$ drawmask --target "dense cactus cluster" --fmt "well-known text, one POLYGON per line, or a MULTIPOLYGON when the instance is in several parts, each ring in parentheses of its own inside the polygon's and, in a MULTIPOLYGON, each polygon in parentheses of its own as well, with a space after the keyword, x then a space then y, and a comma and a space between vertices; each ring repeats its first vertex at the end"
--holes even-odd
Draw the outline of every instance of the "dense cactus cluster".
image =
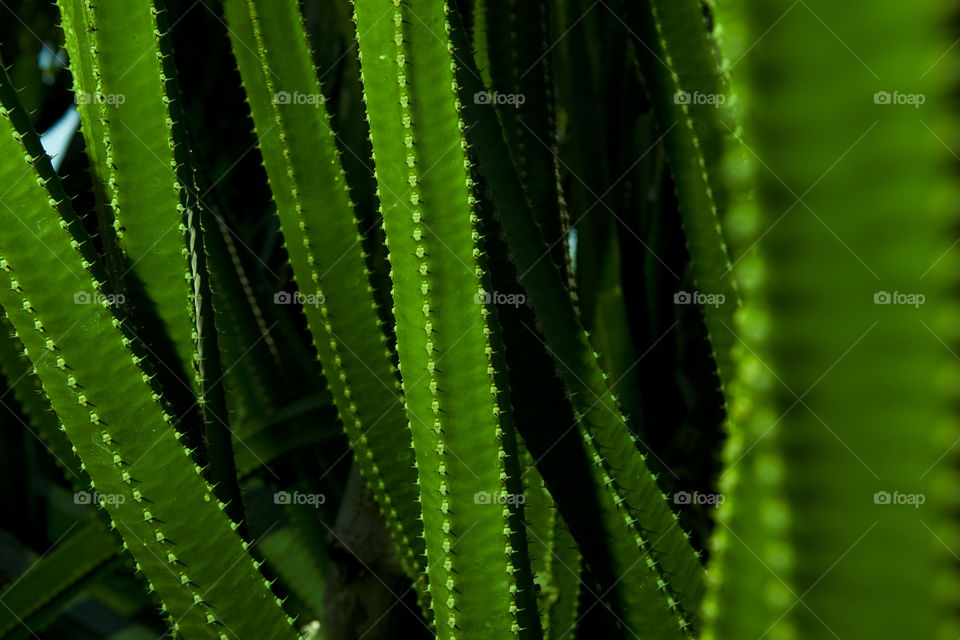
MULTIPOLYGON (((956 537, 949 513, 956 426, 956 305, 951 302, 956 197, 943 148, 956 132, 945 105, 953 60, 939 2, 857 9, 816 0, 600 0, 227 0, 201 4, 221 29, 222 47, 204 42, 240 93, 227 130, 252 133, 265 195, 262 211, 243 212, 209 196, 242 159, 211 179, 186 69, 174 49, 175 27, 193 8, 171 13, 162 0, 56 0, 80 134, 56 152, 87 169, 80 187, 51 163, 17 65, 0 70, 0 308, 0 370, 11 393, 11 415, 49 451, 59 470, 21 473, 16 453, 0 453, 6 481, 43 476, 52 548, 42 556, 0 534, 1 555, 31 560, 14 571, 0 561, 0 638, 60 633, 59 618, 77 595, 125 607, 130 625, 90 625, 75 637, 141 638, 162 627, 172 637, 192 639, 437 637, 445 640, 615 638, 955 637, 956 537), (143 587, 143 606, 131 604, 130 575, 143 587), (872 39, 890 33, 883 51, 872 39)), ((6 449, 16 427, 0 420, 6 449)))

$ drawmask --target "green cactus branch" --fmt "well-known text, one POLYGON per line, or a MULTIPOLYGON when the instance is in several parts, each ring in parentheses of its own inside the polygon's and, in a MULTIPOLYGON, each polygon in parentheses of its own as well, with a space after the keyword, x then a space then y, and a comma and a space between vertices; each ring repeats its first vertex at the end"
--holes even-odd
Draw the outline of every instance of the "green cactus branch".
POLYGON ((523 474, 526 485, 525 492, 524 514, 531 555, 531 565, 538 587, 539 611, 545 638, 572 638, 578 611, 581 557, 544 481, 534 465, 532 455, 524 447, 520 454, 524 464, 523 474))
POLYGON ((364 475, 385 514, 405 570, 412 580, 420 582, 423 548, 412 451, 399 397, 399 384, 377 313, 362 243, 321 88, 311 57, 296 1, 267 4, 251 1, 231 0, 224 4, 235 53, 246 90, 293 271, 318 355, 343 423, 364 475))
POLYGON ((111 204, 115 194, 107 182, 112 171, 107 163, 108 153, 107 146, 108 138, 100 105, 93 100, 98 94, 99 70, 95 29, 90 28, 87 0, 64 0, 58 3, 73 85, 74 98, 77 103, 91 173, 94 178, 93 187, 99 228, 104 240, 111 286, 120 291, 120 276, 125 270, 122 253, 117 242, 113 210, 111 204))
POLYGON ((0 148, 4 157, 23 157, 23 165, 3 164, 3 182, 14 185, 3 199, 12 220, 0 244, 4 272, 9 284, 0 295, 1 303, 34 365, 52 405, 113 522, 151 585, 162 599, 175 627, 194 637, 228 638, 229 628, 258 629, 264 636, 293 637, 293 631, 235 530, 238 526, 221 513, 226 505, 218 500, 183 446, 171 416, 162 407, 150 378, 123 327, 124 321, 111 310, 108 298, 97 304, 76 304, 72 293, 79 285, 104 296, 112 294, 104 286, 87 239, 5 75, 0 76, 1 127, 0 148), (34 174, 35 180, 17 180, 26 172, 34 174))
MULTIPOLYGON (((590 488, 589 463, 583 454, 579 436, 574 440, 551 429, 537 429, 541 425, 570 425, 576 423, 560 382, 554 373, 552 359, 537 340, 531 340, 527 327, 536 324, 527 306, 513 307, 498 306, 497 314, 505 344, 514 421, 524 438, 520 448, 524 486, 524 516, 533 572, 538 588, 539 610, 545 637, 571 636, 579 609, 580 577, 580 544, 593 562, 592 570, 600 575, 607 564, 605 534, 596 528, 595 498, 590 488), (565 518, 576 523, 578 543, 567 532, 565 518), (554 559, 561 559, 574 573, 560 569, 554 559), (558 632, 554 622, 559 619, 563 631, 558 632), (543 467, 533 466, 534 457, 543 467)), ((516 291, 517 279, 499 229, 491 217, 489 196, 478 201, 492 283, 497 292, 516 291)))
POLYGON ((718 173, 723 141, 731 125, 722 126, 719 105, 723 105, 727 97, 713 40, 708 32, 701 3, 697 0, 670 2, 645 0, 631 6, 628 16, 634 34, 639 40, 634 46, 639 66, 658 125, 663 135, 667 159, 675 185, 697 292, 705 296, 715 296, 718 304, 703 304, 704 317, 721 387, 725 387, 733 379, 735 367, 731 354, 736 340, 724 326, 732 326, 734 313, 741 303, 721 223, 726 205, 725 184, 718 173))
MULTIPOLYGON (((593 461, 603 492, 602 500, 606 516, 605 526, 616 532, 611 542, 616 549, 618 578, 624 610, 630 614, 633 628, 656 628, 665 636, 684 635, 691 624, 688 616, 697 608, 702 591, 702 568, 669 507, 626 425, 587 337, 576 316, 556 265, 542 259, 547 247, 522 193, 522 186, 512 167, 494 159, 504 155, 504 139, 493 111, 486 105, 464 102, 465 118, 471 125, 471 137, 485 170, 501 225, 550 352, 565 383, 585 446, 593 461), (637 562, 642 562, 647 571, 627 571, 637 562)), ((465 96, 480 89, 475 70, 458 75, 465 96)), ((459 60, 469 60, 463 37, 458 37, 459 60)))
MULTIPOLYGON (((796 631, 786 620, 769 629, 770 622, 785 617, 788 598, 783 580, 789 580, 795 559, 789 549, 790 508, 784 497, 783 452, 773 391, 779 383, 765 363, 771 361, 768 274, 765 257, 754 246, 763 234, 761 208, 755 197, 758 161, 741 141, 742 129, 726 130, 728 135, 717 173, 725 177, 730 196, 723 221, 736 260, 732 274, 740 285, 744 303, 725 330, 737 338, 732 353, 735 368, 733 381, 727 386, 728 432, 722 455, 724 465, 717 487, 726 500, 716 511, 717 525, 709 541, 710 557, 707 576, 707 590, 702 605, 704 639, 749 637, 769 633, 771 637, 788 637, 796 631), (756 596, 760 593, 770 594, 761 601, 756 596)), ((726 3, 711 8, 718 24, 713 30, 723 56, 720 68, 726 71, 754 42, 740 7, 726 3)), ((741 122, 748 120, 749 87, 738 75, 726 74, 729 102, 724 107, 728 121, 741 122)))
MULTIPOLYGON (((185 216, 188 177, 186 173, 179 98, 172 72, 169 46, 161 29, 161 10, 150 0, 131 2, 61 0, 60 5, 70 50, 79 69, 74 78, 74 89, 91 163, 103 181, 112 212, 117 239, 128 261, 121 277, 133 274, 142 284, 146 299, 137 301, 143 307, 134 316, 139 326, 145 326, 147 313, 160 317, 168 342, 150 344, 152 350, 164 358, 172 348, 178 361, 164 363, 179 378, 189 380, 197 397, 201 396, 192 312, 192 296, 187 255, 185 216)), ((169 393, 180 391, 168 381, 169 393)))
POLYGON ((43 392, 41 380, 37 377, 33 363, 23 354, 24 348, 5 314, 0 319, 0 326, 7 336, 0 340, 0 370, 12 392, 13 397, 21 406, 28 419, 28 426, 50 452, 63 471, 68 481, 79 489, 87 486, 89 479, 80 468, 80 463, 71 449, 69 442, 60 431, 60 424, 43 392))
POLYGON ((514 548, 516 521, 509 494, 508 463, 515 436, 505 414, 509 407, 505 389, 497 383, 495 352, 503 350, 497 342, 492 308, 480 303, 491 286, 482 265, 483 253, 457 88, 456 65, 449 40, 451 9, 440 0, 411 3, 354 2, 364 94, 374 153, 379 197, 390 261, 400 366, 417 463, 431 599, 438 635, 442 638, 470 637, 478 633, 505 637, 537 634, 537 620, 523 601, 530 596, 517 581, 530 570, 517 562, 527 554, 514 548), (469 554, 457 544, 469 545, 469 554))
MULTIPOLYGON (((947 638, 958 632, 955 617, 946 613, 957 579, 944 571, 957 540, 946 515, 956 477, 946 449, 954 439, 957 364, 943 344, 956 344, 956 323, 943 308, 955 284, 956 254, 943 255, 945 239, 954 235, 956 188, 952 157, 937 138, 954 139, 956 127, 950 115, 951 64, 929 65, 950 48, 950 39, 937 28, 949 10, 937 2, 922 2, 905 13, 890 5, 866 14, 824 2, 804 2, 775 38, 761 41, 731 72, 750 132, 736 134, 755 170, 757 206, 736 216, 737 235, 747 240, 736 267, 744 281, 753 280, 767 303, 734 329, 752 351, 745 354, 743 367, 768 377, 770 406, 759 405, 764 432, 749 431, 727 473, 782 482, 782 503, 763 485, 748 487, 755 501, 742 501, 743 489, 726 537, 727 556, 719 566, 715 637, 734 637, 757 628, 771 637, 854 636, 897 637, 906 633, 947 638), (722 607, 762 581, 772 586, 756 590, 727 621, 722 607), (752 530, 788 527, 783 545, 756 540, 752 530), (800 59, 791 44, 824 35, 831 39, 800 59), (896 89, 923 105, 885 104, 883 92, 896 89), (768 442, 747 449, 773 425, 782 457, 768 442), (914 504, 885 504, 883 494, 914 497, 914 504), (811 107, 810 95, 830 96, 828 108, 811 107), (751 248, 748 231, 766 233, 762 244, 751 248), (883 298, 896 293, 917 300, 910 305, 883 298), (872 36, 881 32, 901 34, 881 45, 872 36), (851 589, 861 595, 853 601, 835 596, 851 589), (783 82, 766 83, 773 68, 783 82), (832 38, 825 23, 844 39, 832 38)), ((726 7, 724 36, 731 56, 746 49, 782 11, 782 7, 755 2, 742 11, 726 7)))
MULTIPOLYGON (((216 344, 214 322, 203 323, 210 301, 203 296, 205 269, 197 270, 197 228, 189 229, 186 217, 190 187, 179 94, 166 33, 162 4, 145 1, 132 4, 65 0, 59 4, 77 69, 73 85, 94 173, 106 183, 94 185, 109 194, 116 238, 128 261, 122 273, 111 275, 116 281, 131 273, 143 285, 143 298, 137 286, 125 288, 137 308, 132 315, 153 357, 162 364, 160 375, 171 401, 190 412, 199 407, 210 451, 211 475, 219 488, 218 495, 230 504, 231 517, 240 522, 244 515, 229 445, 230 437, 222 394, 217 349, 204 348, 203 343, 216 344), (162 332, 147 330, 153 317, 159 318, 162 332), (202 362, 204 352, 213 362, 202 362)), ((108 229, 108 250, 113 233, 108 229)))

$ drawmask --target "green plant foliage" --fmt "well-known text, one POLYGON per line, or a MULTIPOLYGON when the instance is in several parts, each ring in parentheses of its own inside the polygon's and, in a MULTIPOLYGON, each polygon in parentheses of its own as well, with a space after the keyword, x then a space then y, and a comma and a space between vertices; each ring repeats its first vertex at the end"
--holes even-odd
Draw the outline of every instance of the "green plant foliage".
POLYGON ((118 545, 99 523, 91 523, 73 533, 49 554, 39 559, 23 577, 2 588, 5 609, 0 614, 0 634, 4 635, 17 627, 20 621, 28 620, 43 607, 116 555, 118 545))
POLYGON ((148 301, 164 324, 165 331, 180 360, 181 376, 189 376, 199 397, 200 381, 194 335, 186 227, 187 187, 182 127, 176 83, 172 74, 169 45, 162 35, 161 11, 149 0, 119 3, 66 0, 59 5, 67 22, 68 48, 77 64, 74 89, 88 148, 96 149, 90 160, 101 179, 112 212, 117 239, 129 262, 127 269, 141 281, 148 301), (153 46, 144 51, 144 43, 153 40, 153 46))
POLYGON ((719 64, 701 5, 698 1, 665 2, 649 1, 634 4, 630 21, 644 46, 636 53, 654 112, 663 135, 667 158, 672 171, 698 293, 705 296, 713 296, 720 302, 704 305, 705 321, 721 385, 727 384, 733 375, 731 352, 735 339, 727 327, 732 325, 734 311, 740 303, 736 280, 728 275, 732 267, 720 222, 725 202, 723 183, 717 175, 725 130, 721 125, 716 104, 725 102, 726 94, 720 76, 719 64))
POLYGON ((0 158, 0 638, 442 640, 957 638, 956 389, 959 383, 956 273, 955 81, 950 12, 942 2, 862 7, 812 0, 791 3, 762 0, 61 0, 1 4, 0 158))
MULTIPOLYGON (((595 478, 604 494, 600 499, 615 556, 616 579, 608 588, 618 587, 624 615, 637 616, 633 624, 639 627, 654 625, 662 634, 681 633, 690 625, 682 609, 695 610, 702 588, 701 567, 648 469, 606 383, 606 377, 573 308, 556 266, 540 259, 547 248, 522 193, 522 186, 511 165, 491 161, 505 145, 488 104, 466 103, 467 120, 473 128, 478 155, 484 165, 504 233, 546 340, 547 351, 555 358, 558 372, 565 383, 595 478), (647 571, 627 572, 637 562, 644 562, 647 571), (642 510, 647 514, 641 531, 635 514, 642 510), (660 546, 661 554, 652 553, 651 542, 660 546)), ((462 73, 465 95, 477 88, 476 75, 462 73)))
POLYGON ((581 557, 544 481, 534 465, 529 452, 521 450, 524 464, 523 475, 527 485, 524 490, 525 502, 525 515, 531 559, 531 567, 537 587, 541 625, 547 638, 570 637, 574 631, 581 576, 581 557))
POLYGON ((0 299, 42 382, 48 397, 114 524, 149 581, 151 589, 157 589, 173 618, 173 626, 200 637, 237 625, 251 625, 265 634, 281 634, 289 627, 252 559, 236 564, 236 556, 245 556, 245 544, 235 532, 236 526, 221 512, 227 506, 213 496, 213 486, 203 480, 201 468, 193 464, 159 398, 123 326, 123 320, 111 311, 108 297, 95 304, 77 304, 71 290, 78 286, 101 295, 111 295, 104 286, 85 235, 6 77, 0 77, 0 92, 3 157, 20 159, 22 164, 5 163, 5 183, 13 185, 5 197, 6 205, 20 214, 19 229, 11 227, 0 247, 9 284, 0 299), (84 365, 90 371, 110 371, 109 376, 83 375, 84 365), (18 180, 26 172, 35 172, 35 180, 18 180), (90 335, 103 335, 93 349, 90 335), (197 544, 179 545, 180 540, 194 540, 197 544), (53 286, 43 280, 53 277, 58 281, 53 286))
POLYGON ((360 0, 354 4, 363 82, 387 245, 390 255, 400 368, 417 462, 432 607, 440 637, 451 638, 482 632, 502 637, 536 632, 530 575, 516 509, 509 499, 519 494, 516 483, 508 481, 510 462, 518 468, 515 435, 509 420, 507 389, 498 384, 495 352, 502 352, 487 304, 478 304, 491 288, 485 270, 456 77, 456 67, 448 37, 450 7, 441 0, 406 8, 398 0, 385 20, 379 3, 360 0), (456 547, 459 543, 469 544, 470 553, 456 547))
MULTIPOLYGON (((702 606, 705 638, 728 638, 767 634, 773 637, 789 637, 794 631, 786 616, 791 600, 786 580, 791 576, 795 560, 787 540, 791 519, 789 506, 784 498, 783 446, 774 392, 778 384, 776 374, 765 364, 771 361, 769 295, 765 253, 755 246, 761 237, 761 212, 755 196, 755 182, 763 169, 753 151, 742 143, 743 128, 727 128, 728 141, 719 168, 727 180, 730 197, 725 220, 736 261, 732 271, 741 286, 744 302, 726 330, 737 339, 731 354, 736 365, 728 391, 728 437, 723 453, 725 467, 718 482, 720 492, 729 499, 717 509, 717 526, 710 541, 711 560, 708 566, 708 591, 702 606)), ((722 25, 714 31, 725 55, 720 67, 726 71, 747 50, 749 37, 746 23, 733 2, 716 9, 722 25)), ((739 74, 728 74, 729 103, 726 107, 730 122, 745 121, 751 93, 739 74)))
MULTIPOLYGON (((170 393, 187 389, 186 398, 200 408, 208 440, 222 445, 211 448, 212 476, 219 487, 218 495, 231 503, 231 516, 239 521, 243 516, 232 458, 217 453, 231 448, 222 389, 213 390, 221 375, 208 283, 203 255, 197 202, 188 202, 189 178, 180 101, 169 44, 165 36, 163 7, 148 1, 113 5, 109 2, 67 2, 59 5, 69 28, 68 49, 77 63, 74 91, 88 148, 94 150, 90 157, 94 175, 101 179, 94 187, 109 203, 114 229, 105 229, 108 252, 115 242, 126 258, 123 273, 110 284, 125 298, 128 291, 134 306, 152 308, 162 324, 157 338, 144 338, 148 350, 175 353, 180 366, 165 364, 159 375, 170 393), (122 282, 129 274, 136 281, 127 286, 122 282), (157 164, 167 169, 167 175, 157 171, 157 164), (144 42, 153 42, 145 52, 144 42)), ((144 323, 137 332, 150 330, 144 323)))
POLYGON ((69 442, 60 431, 60 425, 42 389, 42 382, 36 374, 33 363, 24 354, 24 348, 5 315, 1 322, 8 338, 0 341, 0 371, 8 382, 15 400, 21 405, 23 412, 27 417, 29 428, 44 444, 48 448, 69 482, 78 488, 84 488, 89 480, 79 466, 79 462, 70 447, 69 442))
MULTIPOLYGON (((938 2, 920 3, 905 14, 890 6, 865 14, 821 1, 800 5, 775 38, 762 40, 732 73, 746 126, 737 134, 756 176, 758 207, 739 211, 732 226, 745 241, 738 270, 770 304, 750 312, 736 332, 745 342, 743 366, 769 399, 736 450, 728 451, 729 472, 765 491, 734 506, 722 544, 728 556, 720 565, 715 637, 739 637, 756 632, 771 637, 861 636, 894 637, 907 633, 950 638, 957 630, 946 612, 957 584, 944 570, 953 544, 944 489, 954 482, 947 457, 956 425, 949 408, 958 369, 945 345, 955 342, 955 323, 945 315, 956 263, 944 251, 957 193, 946 170, 949 153, 938 138, 953 139, 955 128, 945 103, 951 64, 934 64, 951 43, 936 30, 946 11, 938 2), (883 91, 921 97, 922 105, 885 103, 883 91), (762 263, 748 242, 760 226, 764 231, 762 263), (820 40, 807 57, 796 58, 793 42, 820 40), (783 454, 761 440, 775 427, 783 454), (872 35, 882 31, 901 34, 879 47, 872 35), (768 485, 781 483, 785 504, 769 493, 768 485), (759 525, 768 532, 764 546, 750 529, 759 525), (834 593, 860 593, 855 600, 838 599, 834 593), (825 102, 805 100, 809 95, 830 96, 825 102), (900 552, 880 562, 890 548, 900 552)), ((733 60, 786 8, 772 3, 755 3, 730 15, 733 27, 724 31, 733 60)))
POLYGON ((422 572, 422 526, 419 521, 413 457, 399 396, 399 384, 378 316, 363 248, 333 132, 295 1, 265 4, 233 0, 225 5, 235 52, 245 86, 282 229, 288 240, 286 245, 319 358, 325 371, 338 411, 367 480, 384 511, 408 575, 416 581, 422 572), (314 104, 298 102, 300 95, 314 104))

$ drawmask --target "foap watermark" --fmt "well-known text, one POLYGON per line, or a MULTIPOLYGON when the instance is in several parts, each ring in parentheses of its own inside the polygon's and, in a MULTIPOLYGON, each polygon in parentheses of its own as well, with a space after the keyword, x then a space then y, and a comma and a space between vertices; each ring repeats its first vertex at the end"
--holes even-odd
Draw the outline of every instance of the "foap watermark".
POLYGON ((101 494, 97 491, 89 492, 81 490, 74 493, 73 498, 75 504, 90 505, 108 504, 117 505, 124 504, 126 500, 126 496, 122 494, 101 494))
POLYGON ((911 105, 916 108, 925 103, 926 99, 924 94, 909 94, 896 91, 891 93, 886 91, 879 91, 874 94, 874 104, 883 105, 911 105))
POLYGON ((116 108, 125 103, 126 99, 125 94, 110 94, 92 93, 81 91, 75 92, 75 103, 79 105, 94 104, 100 104, 110 106, 116 108))
POLYGON ((274 303, 280 305, 285 305, 296 304, 302 306, 308 305, 317 307, 325 302, 325 296, 322 294, 302 294, 298 291, 291 292, 281 291, 274 294, 274 303))
POLYGON ((692 492, 682 491, 678 491, 673 494, 673 503, 679 505, 695 505, 718 506, 725 502, 725 496, 720 493, 703 493, 696 491, 692 492))
POLYGON ((95 291, 93 292, 81 291, 74 294, 74 304, 98 304, 104 306, 117 306, 125 303, 125 294, 105 294, 95 291))
POLYGON ((698 91, 691 92, 679 91, 674 94, 674 100, 675 104, 686 105, 711 105, 717 108, 726 102, 726 97, 722 94, 701 93, 698 91))
POLYGON ((474 300, 475 304, 484 304, 507 305, 518 307, 525 304, 525 294, 505 294, 497 291, 489 292, 484 291, 474 294, 474 300))
POLYGON ((525 503, 525 496, 522 494, 511 494, 504 491, 497 493, 492 493, 484 491, 479 491, 474 494, 474 503, 477 504, 521 505, 525 503))
POLYGON ((474 103, 480 105, 492 104, 503 105, 512 105, 518 108, 525 103, 525 94, 517 94, 503 93, 495 91, 479 91, 474 94, 474 103))
POLYGON ((298 91, 291 92, 279 91, 274 96, 274 103, 281 105, 293 104, 296 105, 309 105, 318 108, 324 104, 324 99, 322 94, 318 93, 302 93, 298 91))
POLYGON ((926 502, 925 494, 918 493, 912 494, 902 493, 898 491, 889 492, 885 491, 879 491, 874 494, 873 498, 874 504, 881 505, 910 505, 917 509, 926 502))
POLYGON ((708 305, 718 307, 725 303, 725 295, 721 293, 713 294, 707 294, 697 291, 687 292, 689 291, 679 291, 674 294, 674 304, 679 305, 686 305, 695 304, 704 306, 708 305))
POLYGON ((909 305, 917 308, 925 302, 925 295, 917 293, 904 293, 896 291, 891 293, 886 291, 879 291, 874 294, 874 304, 879 305, 909 305))
POLYGON ((297 491, 290 492, 286 491, 279 491, 274 493, 274 503, 282 505, 309 505, 317 508, 321 505, 325 504, 325 495, 317 493, 301 493, 297 491))

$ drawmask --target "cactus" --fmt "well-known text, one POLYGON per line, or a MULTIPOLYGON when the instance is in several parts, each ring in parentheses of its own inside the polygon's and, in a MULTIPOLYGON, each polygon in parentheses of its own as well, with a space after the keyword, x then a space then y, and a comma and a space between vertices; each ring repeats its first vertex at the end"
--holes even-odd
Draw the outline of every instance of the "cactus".
POLYGON ((121 317, 105 296, 92 305, 78 304, 68 292, 77 285, 101 296, 111 295, 87 237, 6 77, 0 78, 4 157, 17 158, 23 165, 4 164, 5 182, 14 185, 4 200, 10 210, 19 212, 20 228, 7 233, 0 247, 9 284, 0 298, 53 407, 91 479, 91 488, 107 498, 101 501, 148 581, 161 595, 174 618, 174 629, 183 628, 187 634, 205 635, 233 625, 252 625, 266 634, 293 634, 279 606, 262 607, 255 617, 250 607, 274 599, 253 561, 233 565, 235 554, 245 555, 245 543, 236 532, 237 525, 222 512, 227 505, 213 497, 213 486, 202 477, 203 470, 189 459, 190 451, 179 442, 183 436, 162 406, 151 375, 147 372, 121 317), (36 172, 36 180, 17 181, 14 173, 25 167, 36 172), (92 349, 88 337, 92 330, 103 336, 96 349, 92 349), (43 282, 56 273, 57 287, 43 282), (197 544, 179 545, 180 540, 194 540, 197 544), (109 376, 96 376, 96 370, 109 371, 109 376))
POLYGON ((88 148, 95 150, 90 159, 110 206, 116 238, 127 258, 123 273, 132 274, 142 283, 146 299, 140 304, 150 304, 161 318, 168 345, 150 345, 153 349, 175 348, 180 364, 179 376, 190 380, 199 396, 198 357, 191 337, 195 331, 191 318, 192 297, 189 282, 186 216, 189 179, 186 175, 182 123, 169 45, 164 34, 162 6, 146 1, 128 4, 66 0, 59 5, 67 25, 67 43, 74 65, 74 89, 88 148), (180 261, 183 269, 171 270, 170 262, 180 261), (148 51, 143 49, 143 41, 154 41, 148 51), (167 170, 167 176, 157 171, 158 164, 167 170))
POLYGON ((760 0, 557 0, 232 0, 192 8, 176 0, 61 0, 16 8, 18 20, 0 20, 0 41, 11 64, 0 71, 0 337, 3 508, 0 527, 0 637, 365 638, 614 638, 957 637, 950 488, 955 481, 956 305, 952 299, 956 190, 947 163, 957 129, 946 104, 955 53, 937 26, 947 18, 941 2, 859 9, 812 0, 791 5, 760 0), (50 124, 70 100, 81 129, 75 145, 50 124))
MULTIPOLYGON (((467 117, 473 128, 477 152, 485 168, 493 198, 513 258, 531 300, 538 324, 543 328, 547 350, 556 361, 556 367, 568 394, 592 469, 594 479, 601 487, 605 525, 614 546, 616 576, 607 587, 611 590, 620 585, 618 599, 623 599, 623 615, 636 616, 632 626, 656 625, 661 634, 684 634, 692 624, 686 615, 696 609, 702 588, 701 566, 648 468, 607 384, 605 375, 575 312, 556 266, 541 259, 547 246, 522 195, 522 186, 511 165, 492 161, 505 144, 491 111, 484 104, 466 103, 467 117), (648 572, 626 572, 635 562, 643 562, 648 572), (646 512, 642 531, 635 514, 646 512)), ((468 71, 460 75, 467 96, 475 92, 477 74, 468 71)), ((460 37, 460 51, 465 50, 464 37, 460 37)))
MULTIPOLYGON (((756 632, 779 638, 860 634, 893 638, 907 629, 933 638, 956 634, 947 594, 956 581, 944 567, 952 540, 943 489, 951 479, 946 460, 954 418, 948 409, 957 367, 943 346, 955 341, 948 298, 954 258, 942 255, 945 227, 953 224, 947 201, 957 197, 946 170, 949 154, 936 137, 952 138, 946 67, 931 65, 950 45, 934 28, 946 11, 934 2, 922 3, 906 14, 887 8, 868 17, 813 1, 774 39, 760 44, 736 66, 727 65, 743 127, 733 130, 728 170, 734 184, 755 180, 757 197, 730 210, 730 228, 739 245, 736 270, 754 300, 730 333, 738 338, 743 384, 736 402, 750 419, 726 451, 731 505, 716 538, 715 595, 710 598, 711 637, 742 637, 756 632), (840 37, 802 61, 793 58, 788 43, 820 33, 826 23, 840 37), (802 97, 812 91, 831 96, 830 114, 813 110, 798 118, 802 97), (883 104, 886 87, 926 98, 923 108, 883 104), (883 306, 888 288, 927 296, 924 304, 883 306), (871 55, 869 33, 892 29, 904 35, 885 45, 883 55, 871 55), (850 216, 838 193, 863 193, 856 206, 870 211, 870 218, 850 216), (871 602, 869 613, 858 601, 840 603, 828 594, 854 588, 871 602), (912 496, 915 508, 884 505, 885 493, 912 496), (879 572, 875 560, 894 545, 905 552, 879 572), (774 66, 786 81, 759 92, 760 84, 774 66), (911 210, 911 225, 900 224, 904 209, 911 210), (929 430, 914 430, 913 421, 929 425, 929 430), (913 372, 928 371, 922 382, 913 372), (932 196, 915 200, 927 188, 932 196)), ((717 12, 729 61, 738 59, 781 8, 773 3, 718 3, 717 12)))
POLYGON ((225 6, 234 49, 245 86, 283 233, 288 237, 287 247, 300 295, 317 301, 303 305, 338 412, 368 482, 384 512, 408 576, 417 581, 422 572, 422 526, 419 522, 412 451, 399 397, 399 385, 379 320, 365 256, 337 147, 296 2, 288 1, 268 6, 242 0, 230 0, 225 6), (317 107, 295 103, 295 95, 311 96, 317 107), (324 132, 318 138, 309 132, 324 132))
POLYGON ((431 601, 439 638, 469 637, 478 628, 499 636, 531 637, 536 631, 529 566, 523 565, 525 540, 518 532, 520 509, 499 499, 517 495, 516 482, 510 483, 509 466, 518 467, 515 434, 509 419, 509 401, 495 355, 503 352, 491 308, 482 303, 491 286, 486 271, 459 98, 455 62, 448 34, 450 7, 442 0, 405 8, 398 0, 385 20, 377 3, 361 0, 355 3, 360 60, 384 227, 389 254, 400 369, 418 473, 431 601), (470 554, 456 546, 465 542, 470 545, 470 554))

